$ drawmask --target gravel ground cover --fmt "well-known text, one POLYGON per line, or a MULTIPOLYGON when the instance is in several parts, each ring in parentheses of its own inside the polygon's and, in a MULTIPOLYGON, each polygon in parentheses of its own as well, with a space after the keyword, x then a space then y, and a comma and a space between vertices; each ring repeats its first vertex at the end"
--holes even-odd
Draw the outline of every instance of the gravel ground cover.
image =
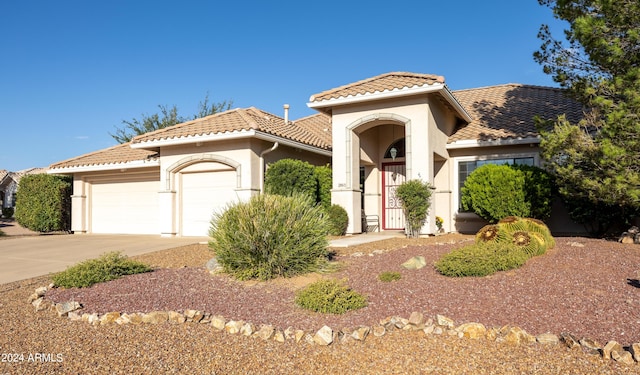
MULTIPOLYGON (((428 315, 445 314, 458 322, 477 321, 489 326, 517 325, 532 333, 567 331, 601 341, 614 339, 624 344, 640 341, 640 289, 634 286, 640 263, 640 250, 632 245, 580 238, 559 238, 557 247, 544 256, 532 259, 523 268, 485 278, 451 279, 438 275, 431 266, 437 257, 469 240, 466 236, 444 236, 418 240, 393 239, 335 251, 342 270, 335 273, 262 283, 234 281, 224 276, 209 276, 201 265, 212 256, 206 246, 197 245, 144 255, 137 258, 159 268, 153 273, 132 276, 81 290, 56 290, 47 295, 53 300, 66 300, 70 297, 84 304, 86 311, 141 311, 198 308, 233 319, 315 330, 326 323, 334 329, 361 324, 372 324, 389 315, 407 316, 413 311, 422 311, 428 315), (346 278, 351 287, 369 296, 370 306, 338 317, 309 313, 291 306, 294 291, 321 277, 346 278), (418 271, 403 270, 399 265, 413 255, 425 256, 428 266, 418 271), (381 283, 376 277, 382 271, 399 271, 403 279, 390 283, 381 283)), ((0 374, 29 373, 326 373, 359 373, 515 374, 526 373, 593 374, 640 373, 640 366, 629 367, 559 346, 527 345, 512 346, 504 343, 396 331, 379 338, 371 336, 364 341, 320 347, 302 343, 280 343, 217 332, 207 325, 183 324, 94 326, 57 317, 49 311, 35 313, 26 300, 36 287, 50 283, 48 278, 43 277, 0 286, 0 355, 22 354, 25 359, 17 362, 0 361, 0 374), (59 361, 28 361, 28 355, 44 353, 59 361)))

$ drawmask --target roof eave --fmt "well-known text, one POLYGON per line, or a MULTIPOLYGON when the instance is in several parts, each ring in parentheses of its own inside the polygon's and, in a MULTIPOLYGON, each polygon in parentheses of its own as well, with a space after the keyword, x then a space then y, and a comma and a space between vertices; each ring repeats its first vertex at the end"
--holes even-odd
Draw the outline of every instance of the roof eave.
POLYGON ((47 174, 68 174, 86 172, 88 172, 118 170, 124 170, 141 168, 156 167, 160 166, 160 159, 154 159, 152 160, 138 160, 121 163, 97 164, 73 166, 68 167, 52 168, 47 169, 47 174))
POLYGON ((446 101, 450 104, 463 120, 468 123, 472 121, 471 117, 464 108, 453 95, 444 83, 435 83, 421 86, 408 88, 396 89, 380 92, 360 94, 352 96, 328 99, 315 102, 313 95, 310 99, 310 102, 306 104, 310 108, 318 110, 324 110, 330 107, 360 103, 375 100, 397 98, 432 93, 440 93, 446 101))
POLYGON ((256 138, 269 141, 276 141, 283 145, 300 149, 327 156, 331 156, 331 150, 324 149, 301 142, 263 132, 253 129, 245 130, 221 133, 180 137, 168 139, 154 140, 137 143, 131 145, 132 148, 144 149, 180 145, 197 143, 201 142, 218 141, 234 139, 251 138, 256 138))
POLYGON ((137 149, 147 149, 168 146, 182 145, 203 142, 224 140, 244 138, 250 137, 255 135, 255 129, 251 129, 249 130, 238 130, 230 132, 218 133, 212 133, 197 135, 182 136, 173 138, 144 141, 137 143, 132 143, 130 148, 137 149))
POLYGON ((455 149, 465 149, 469 148, 490 147, 502 146, 521 145, 536 145, 540 143, 540 136, 532 136, 530 137, 504 138, 500 139, 488 140, 461 140, 449 143, 445 146, 448 150, 455 149))

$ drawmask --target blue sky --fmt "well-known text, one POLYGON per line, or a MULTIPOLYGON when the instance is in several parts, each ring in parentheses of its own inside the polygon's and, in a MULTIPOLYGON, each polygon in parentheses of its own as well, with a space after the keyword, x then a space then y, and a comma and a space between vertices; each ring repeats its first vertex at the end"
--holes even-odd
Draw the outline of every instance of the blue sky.
POLYGON ((191 116, 207 94, 212 101, 232 100, 236 108, 254 106, 281 116, 283 103, 291 104, 290 117, 294 119, 314 114, 306 105, 311 94, 391 71, 405 71, 443 75, 452 90, 515 82, 551 86, 556 85, 533 60, 532 53, 541 45, 536 35, 541 23, 550 24, 559 37, 564 25, 553 19, 551 11, 534 0, 456 1, 293 1, 95 1, 5 0, 0 3, 0 168, 13 171, 46 165, 117 144, 110 135, 123 121, 158 112, 158 105, 177 106, 183 116, 191 116))

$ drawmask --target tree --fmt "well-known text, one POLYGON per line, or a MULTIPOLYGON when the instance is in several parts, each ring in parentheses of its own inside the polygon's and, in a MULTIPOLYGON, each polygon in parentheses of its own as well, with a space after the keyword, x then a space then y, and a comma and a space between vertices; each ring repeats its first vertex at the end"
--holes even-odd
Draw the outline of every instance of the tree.
POLYGON ((636 0, 539 0, 539 4, 551 8, 555 18, 569 22, 569 29, 564 31, 565 42, 555 39, 547 25, 542 26, 538 35, 543 42, 539 50, 534 53, 534 59, 543 66, 544 72, 551 75, 574 98, 588 108, 588 112, 579 123, 571 123, 564 117, 557 118, 551 130, 541 131, 542 155, 549 169, 556 177, 560 193, 564 196, 590 203, 596 206, 617 207, 621 219, 628 219, 640 210, 640 115, 640 3, 636 0))
POLYGON ((138 135, 172 126, 190 120, 205 117, 210 115, 228 110, 232 107, 233 102, 227 100, 216 103, 209 103, 209 95, 207 94, 204 100, 198 103, 198 112, 190 118, 180 116, 176 104, 169 108, 163 105, 158 105, 160 112, 151 115, 143 114, 139 120, 135 118, 129 121, 123 120, 124 127, 116 128, 115 134, 110 134, 118 143, 125 143, 131 141, 132 138, 138 135))

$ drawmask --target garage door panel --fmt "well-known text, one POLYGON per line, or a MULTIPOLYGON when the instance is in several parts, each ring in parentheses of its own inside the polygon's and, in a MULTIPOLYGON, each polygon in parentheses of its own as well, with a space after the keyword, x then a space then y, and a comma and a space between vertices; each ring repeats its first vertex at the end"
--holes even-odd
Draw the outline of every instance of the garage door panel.
POLYGON ((237 196, 235 191, 236 183, 236 172, 233 170, 225 171, 214 171, 195 173, 187 173, 182 175, 182 194, 181 198, 182 204, 182 236, 207 236, 209 231, 211 219, 214 212, 219 212, 225 208, 229 203, 237 200, 237 196))
POLYGON ((116 180, 105 180, 92 183, 91 212, 91 232, 96 233, 133 234, 159 234, 158 216, 159 212, 158 195, 159 175, 156 176, 142 176, 128 181, 116 180))

